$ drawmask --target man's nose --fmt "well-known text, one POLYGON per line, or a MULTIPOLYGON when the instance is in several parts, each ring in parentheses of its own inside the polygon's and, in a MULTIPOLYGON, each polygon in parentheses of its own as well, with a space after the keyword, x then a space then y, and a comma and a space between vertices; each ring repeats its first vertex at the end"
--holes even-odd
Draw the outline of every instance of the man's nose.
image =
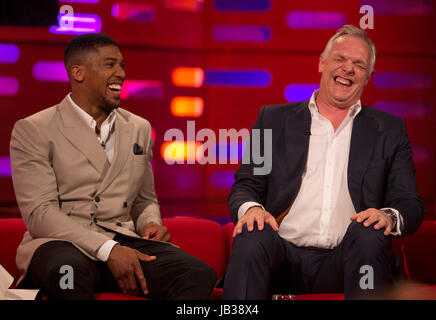
POLYGON ((342 66, 343 71, 347 74, 354 74, 354 67, 352 62, 350 61, 345 61, 342 66))
POLYGON ((126 76, 126 74, 124 68, 120 66, 119 65, 115 73, 115 76, 122 78, 124 80, 126 76))

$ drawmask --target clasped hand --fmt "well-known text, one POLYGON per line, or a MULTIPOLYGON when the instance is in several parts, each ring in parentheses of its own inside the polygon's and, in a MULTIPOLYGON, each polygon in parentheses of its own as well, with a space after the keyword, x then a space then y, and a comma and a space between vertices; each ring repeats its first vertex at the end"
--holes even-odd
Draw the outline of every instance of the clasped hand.
MULTIPOLYGON (((139 295, 138 282, 140 286, 140 288, 145 295, 149 293, 148 286, 139 261, 147 262, 151 262, 157 259, 156 256, 152 256, 142 253, 137 250, 117 244, 112 249, 107 264, 123 294, 139 295)), ((166 227, 152 222, 144 226, 141 236, 145 239, 165 241, 170 241, 171 238, 166 227)))

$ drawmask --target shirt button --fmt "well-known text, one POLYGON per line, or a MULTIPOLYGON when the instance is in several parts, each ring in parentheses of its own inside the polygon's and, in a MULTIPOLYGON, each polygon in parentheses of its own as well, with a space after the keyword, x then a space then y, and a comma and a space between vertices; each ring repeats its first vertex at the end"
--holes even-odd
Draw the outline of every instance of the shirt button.
POLYGON ((100 200, 99 196, 96 196, 95 199, 96 202, 100 202, 100 200))

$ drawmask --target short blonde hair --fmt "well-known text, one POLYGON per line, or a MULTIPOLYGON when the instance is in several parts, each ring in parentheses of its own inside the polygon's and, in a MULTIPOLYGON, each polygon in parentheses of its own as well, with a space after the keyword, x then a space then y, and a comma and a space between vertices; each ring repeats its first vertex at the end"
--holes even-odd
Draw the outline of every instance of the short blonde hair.
POLYGON ((333 42, 337 39, 343 36, 347 35, 360 38, 362 39, 369 45, 371 53, 369 71, 370 76, 374 71, 375 62, 376 58, 376 51, 375 46, 371 39, 367 35, 365 31, 353 25, 345 25, 337 31, 329 40, 324 50, 321 55, 323 59, 326 59, 331 47, 333 42))

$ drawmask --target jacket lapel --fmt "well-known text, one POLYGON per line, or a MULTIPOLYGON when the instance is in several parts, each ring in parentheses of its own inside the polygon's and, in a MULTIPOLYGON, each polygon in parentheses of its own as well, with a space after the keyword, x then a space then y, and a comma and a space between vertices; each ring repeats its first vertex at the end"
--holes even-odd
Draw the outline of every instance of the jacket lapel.
POLYGON ((308 101, 304 101, 296 110, 288 115, 288 118, 285 124, 285 137, 287 172, 289 174, 293 177, 301 176, 304 170, 306 164, 309 144, 311 123, 311 115, 308 106, 308 101))
POLYGON ((117 116, 114 124, 115 128, 115 147, 113 160, 108 171, 103 180, 97 191, 97 194, 102 192, 112 183, 115 178, 119 173, 124 166, 130 152, 134 152, 131 148, 132 144, 131 142, 132 130, 128 123, 124 119, 121 114, 117 112, 117 116))
POLYGON ((92 129, 86 124, 71 104, 66 96, 58 106, 58 109, 62 122, 58 127, 61 132, 77 149, 81 151, 84 155, 96 169, 101 174, 103 174, 105 170, 105 165, 107 161, 107 157, 96 136, 92 129))
POLYGON ((284 142, 286 153, 285 152, 286 174, 286 181, 291 181, 289 190, 290 194, 286 198, 286 199, 277 205, 277 211, 274 212, 278 222, 280 223, 281 221, 288 212, 299 190, 301 183, 302 175, 305 169, 307 160, 310 136, 311 120, 310 110, 308 108, 308 101, 304 101, 295 109, 290 112, 285 122, 285 144, 284 142))
POLYGON ((362 188, 362 183, 364 175, 372 157, 376 136, 377 138, 378 127, 377 123, 373 117, 369 116, 366 110, 367 107, 362 106, 362 109, 354 120, 353 125, 350 147, 348 169, 348 188, 355 208, 357 212, 361 211, 360 204, 362 188))

